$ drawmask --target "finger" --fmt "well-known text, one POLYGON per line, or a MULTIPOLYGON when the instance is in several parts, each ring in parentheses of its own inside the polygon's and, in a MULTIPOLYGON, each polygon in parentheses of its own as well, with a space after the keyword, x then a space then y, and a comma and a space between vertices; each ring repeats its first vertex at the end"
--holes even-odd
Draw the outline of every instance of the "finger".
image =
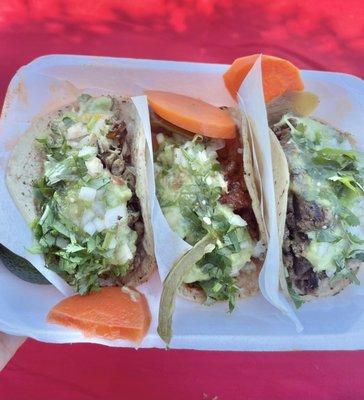
POLYGON ((6 334, 0 332, 0 371, 2 370, 15 353, 25 340, 25 338, 23 337, 14 336, 6 334))

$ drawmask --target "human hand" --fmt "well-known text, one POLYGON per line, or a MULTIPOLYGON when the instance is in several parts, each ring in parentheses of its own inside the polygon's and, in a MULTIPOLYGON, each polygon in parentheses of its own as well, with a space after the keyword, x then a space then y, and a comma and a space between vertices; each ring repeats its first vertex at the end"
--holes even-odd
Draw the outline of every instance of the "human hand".
POLYGON ((3 333, 0 332, 0 371, 2 370, 15 353, 25 340, 26 338, 22 337, 14 336, 3 333))

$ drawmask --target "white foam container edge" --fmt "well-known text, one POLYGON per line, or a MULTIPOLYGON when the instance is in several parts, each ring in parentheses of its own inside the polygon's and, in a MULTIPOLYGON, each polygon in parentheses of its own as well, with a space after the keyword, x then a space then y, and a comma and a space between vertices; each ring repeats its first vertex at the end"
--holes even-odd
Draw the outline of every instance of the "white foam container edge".
MULTIPOLYGON (((156 89, 173 91, 198 97, 217 105, 233 105, 232 101, 224 87, 221 75, 227 69, 228 65, 132 59, 62 55, 50 55, 38 58, 20 69, 12 79, 5 100, 0 122, 0 187, 4 184, 5 168, 13 145, 27 127, 34 116, 72 101, 77 93, 84 90, 103 89, 105 93, 128 95, 141 95, 145 89, 156 89)), ((338 296, 306 305, 297 313, 305 328, 302 333, 297 333, 292 323, 260 296, 241 301, 232 315, 228 314, 224 305, 205 307, 178 299, 174 321, 174 336, 171 347, 206 350, 248 350, 252 351, 364 349, 364 315, 363 288, 352 286, 338 296)), ((131 342, 85 338, 80 332, 45 323, 45 317, 51 307, 64 296, 54 287, 26 283, 10 273, 6 268, 0 265, 0 331, 12 334, 30 336, 38 340, 57 343, 90 342, 114 346, 135 347, 131 342)), ((340 129, 353 133, 359 139, 359 145, 363 150, 364 104, 364 83, 360 78, 345 74, 311 71, 303 71, 302 75, 307 89, 318 93, 322 100, 315 115, 326 120, 340 129)), ((157 306, 160 289, 160 282, 157 273, 142 289, 148 298, 153 318, 151 328, 140 347, 165 347, 156 332, 157 306)), ((7 204, 7 209, 16 224, 20 223, 21 216, 14 205, 7 204)), ((3 243, 12 249, 11 244, 3 243)), ((364 281, 362 273, 360 279, 364 281)))

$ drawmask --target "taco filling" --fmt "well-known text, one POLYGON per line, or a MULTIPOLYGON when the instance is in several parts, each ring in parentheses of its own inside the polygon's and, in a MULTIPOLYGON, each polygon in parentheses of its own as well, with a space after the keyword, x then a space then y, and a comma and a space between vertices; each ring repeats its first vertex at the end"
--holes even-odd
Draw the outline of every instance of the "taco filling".
POLYGON ((239 138, 226 140, 209 138, 183 131, 179 128, 167 123, 154 114, 152 118, 152 129, 157 149, 155 155, 156 192, 162 210, 172 230, 193 247, 209 233, 214 240, 206 248, 201 259, 194 264, 182 281, 189 291, 202 291, 206 304, 216 301, 229 301, 229 310, 233 310, 239 290, 239 280, 244 279, 242 272, 258 275, 255 261, 262 256, 264 249, 259 241, 259 232, 256 219, 252 209, 251 199, 244 180, 241 142, 239 138))
POLYGON ((128 272, 137 269, 145 252, 143 246, 144 226, 140 203, 135 191, 136 178, 131 156, 131 145, 125 121, 120 116, 121 101, 104 96, 95 98, 88 95, 82 95, 75 105, 59 112, 57 116, 49 122, 46 134, 38 140, 44 160, 44 168, 43 175, 34 185, 36 196, 36 206, 39 216, 32 225, 36 240, 36 245, 33 250, 44 254, 47 267, 57 272, 80 293, 84 294, 103 285, 117 281, 121 283, 128 272))
POLYGON ((364 158, 362 153, 353 149, 351 137, 340 132, 329 126, 307 117, 301 118, 291 115, 284 115, 280 122, 273 126, 273 130, 280 141, 288 162, 290 174, 290 182, 286 222, 286 228, 283 247, 283 257, 288 288, 292 298, 298 306, 311 296, 320 296, 336 294, 348 283, 359 283, 356 275, 360 262, 364 261, 364 181, 363 176, 364 158))

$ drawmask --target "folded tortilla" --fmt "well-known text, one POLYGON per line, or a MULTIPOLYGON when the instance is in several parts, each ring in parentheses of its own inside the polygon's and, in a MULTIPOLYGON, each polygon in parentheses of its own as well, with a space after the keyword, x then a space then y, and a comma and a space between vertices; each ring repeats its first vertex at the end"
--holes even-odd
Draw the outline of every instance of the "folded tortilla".
MULTIPOLYGON (((361 259, 363 254, 362 237, 352 236, 352 240, 357 240, 357 245, 349 240, 346 244, 346 234, 337 227, 343 217, 328 203, 320 202, 321 191, 320 187, 324 186, 327 192, 326 196, 336 198, 332 184, 341 178, 341 172, 332 167, 340 156, 336 151, 342 151, 345 157, 360 157, 360 152, 355 156, 355 142, 349 134, 340 132, 326 123, 310 118, 291 115, 292 119, 297 121, 299 129, 303 129, 304 123, 315 128, 311 131, 320 134, 320 130, 327 131, 339 142, 343 143, 342 148, 334 146, 323 146, 318 154, 333 153, 332 159, 322 161, 313 172, 305 170, 305 167, 294 162, 294 153, 300 154, 301 150, 297 150, 291 136, 292 128, 281 122, 270 131, 271 136, 272 156, 274 170, 278 225, 282 252, 282 262, 280 270, 280 286, 287 296, 292 298, 298 308, 303 303, 318 298, 336 295, 352 282, 358 283, 356 274, 363 263, 361 259), (325 169, 331 160, 332 176, 327 175, 326 181, 313 181, 311 187, 306 183, 318 170, 325 174, 325 169), (334 270, 335 263, 340 263, 343 255, 352 246, 351 258, 345 258, 339 266, 334 270), (308 193, 314 186, 318 186, 316 196, 308 193), (331 252, 335 254, 335 258, 330 259, 331 252), (338 268, 342 268, 341 276, 338 268), (341 243, 341 247, 335 250, 341 243)), ((353 208, 348 210, 348 216, 355 220, 345 225, 350 236, 362 223, 362 215, 358 211, 360 204, 358 209, 353 208)), ((356 193, 358 205, 363 197, 362 188, 359 183, 357 188, 342 186, 341 190, 356 193)), ((358 175, 362 180, 362 170, 359 169, 358 175)), ((304 129, 301 134, 310 135, 304 129)), ((306 166, 315 165, 315 160, 306 166)), ((289 121, 289 115, 282 117, 289 121)), ((311 157, 308 153, 303 156, 311 157)))
MULTIPOLYGON (((228 109, 224 107, 222 108, 231 115, 235 122, 239 135, 239 139, 242 150, 242 160, 243 178, 251 201, 251 205, 258 231, 258 240, 261 251, 259 256, 253 257, 241 268, 238 274, 235 278, 235 283, 239 290, 237 296, 239 298, 248 297, 259 293, 259 288, 258 279, 264 258, 266 242, 266 233, 262 213, 262 208, 260 198, 260 182, 253 169, 253 161, 252 146, 249 134, 251 128, 243 115, 236 109, 228 109)), ((205 303, 207 298, 205 292, 198 284, 190 283, 182 283, 179 287, 179 294, 186 298, 201 303, 205 303)), ((188 140, 192 140, 194 136, 180 128, 174 126, 163 120, 151 113, 152 126, 152 130, 157 132, 159 127, 163 130, 175 132, 188 140)))
MULTIPOLYGON (((141 217, 139 219, 143 225, 142 232, 138 233, 137 246, 132 265, 124 275, 109 273, 100 275, 98 285, 102 286, 118 284, 136 286, 146 281, 153 271, 156 265, 154 254, 153 236, 151 222, 151 206, 147 192, 147 178, 145 152, 146 142, 139 116, 133 102, 128 98, 120 98, 112 97, 112 110, 115 126, 121 125, 126 128, 126 137, 124 142, 130 151, 130 162, 133 169, 133 178, 128 184, 134 195, 139 200, 141 217)), ((44 176, 45 155, 36 139, 46 138, 50 133, 50 123, 61 116, 79 109, 79 100, 69 106, 35 119, 14 149, 7 170, 7 185, 13 199, 21 213, 29 224, 41 216, 41 211, 36 204, 34 190, 34 183, 44 176)), ((61 276, 67 280, 67 274, 61 276)), ((115 175, 111 174, 112 180, 115 175)), ((103 161, 105 169, 107 167, 103 161)), ((117 157, 122 158, 121 154, 117 157)))

